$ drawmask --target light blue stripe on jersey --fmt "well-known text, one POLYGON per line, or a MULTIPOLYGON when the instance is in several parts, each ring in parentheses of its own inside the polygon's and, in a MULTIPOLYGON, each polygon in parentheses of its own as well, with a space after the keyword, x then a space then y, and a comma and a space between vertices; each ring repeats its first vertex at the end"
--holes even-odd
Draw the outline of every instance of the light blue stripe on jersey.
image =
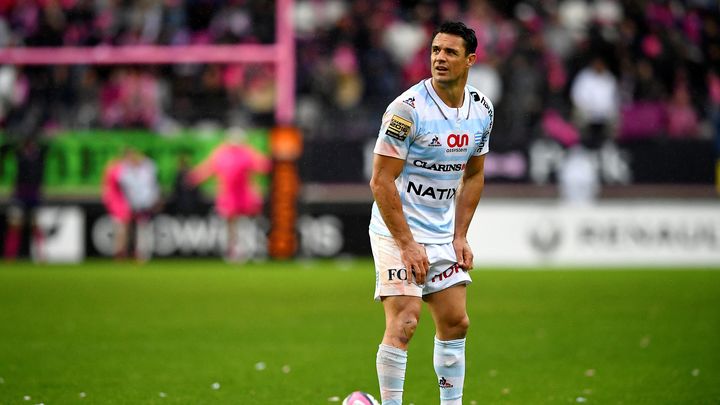
MULTIPOLYGON (((458 177, 450 173, 444 173, 441 172, 428 177, 438 180, 450 180, 455 179, 458 177)), ((427 175, 426 170, 421 168, 412 168, 408 167, 406 170, 407 174, 420 174, 427 175)))
MULTIPOLYGON (((423 211, 438 213, 443 213, 447 211, 447 208, 443 207, 435 207, 423 206, 423 211)), ((401 199, 403 198, 401 195, 401 199)))
POLYGON ((411 228, 417 228, 425 230, 429 233, 438 234, 445 231, 448 226, 452 224, 452 221, 442 224, 438 224, 430 222, 426 219, 421 219, 414 217, 408 217, 408 224, 411 228))

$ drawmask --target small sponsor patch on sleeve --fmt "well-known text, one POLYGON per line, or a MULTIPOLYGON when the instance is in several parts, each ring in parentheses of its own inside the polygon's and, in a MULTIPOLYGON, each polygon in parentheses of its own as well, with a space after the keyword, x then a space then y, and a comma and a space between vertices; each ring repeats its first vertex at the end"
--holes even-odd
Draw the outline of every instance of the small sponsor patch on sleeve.
POLYGON ((386 135, 388 135, 401 141, 404 141, 410 132, 411 127, 412 123, 409 121, 397 115, 393 115, 386 131, 386 135))

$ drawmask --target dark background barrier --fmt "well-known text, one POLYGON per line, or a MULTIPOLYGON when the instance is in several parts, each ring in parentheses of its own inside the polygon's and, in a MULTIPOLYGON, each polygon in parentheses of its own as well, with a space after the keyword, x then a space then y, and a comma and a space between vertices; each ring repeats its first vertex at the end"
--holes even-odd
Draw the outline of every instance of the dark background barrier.
MULTIPOLYGON (((370 213, 370 203, 354 203, 350 204, 301 204, 296 229, 299 242, 297 257, 336 257, 346 255, 369 255, 370 249, 367 231, 370 213)), ((206 203, 197 215, 176 215, 172 203, 152 219, 154 257, 220 257, 224 251, 226 234, 224 222, 212 212, 212 204, 206 203)), ((112 223, 101 203, 85 202, 65 204, 53 202, 49 207, 78 207, 85 216, 83 235, 87 257, 112 257, 112 223)), ((267 242, 269 223, 267 215, 241 220, 238 226, 239 239, 242 247, 251 258, 264 259, 268 257, 267 242)), ((61 212, 51 223, 42 226, 47 243, 53 243, 53 238, 61 234, 60 228, 67 225, 61 212)), ((7 210, 3 208, 0 214, 0 235, 3 235, 0 245, 4 244, 7 210)), ((21 257, 28 257, 30 240, 27 226, 23 238, 21 257)))
MULTIPOLYGON (((605 184, 635 185, 640 184, 713 184, 715 180, 716 153, 714 141, 710 139, 682 139, 655 138, 642 140, 609 143, 595 151, 600 167, 601 176, 605 184)), ((365 140, 325 141, 307 141, 304 154, 299 163, 301 176, 305 183, 366 183, 369 177, 374 139, 365 140)), ((556 142, 548 139, 535 140, 527 149, 517 149, 500 152, 495 150, 486 157, 486 178, 490 181, 515 184, 545 184, 554 182, 556 172, 567 150, 556 142)))

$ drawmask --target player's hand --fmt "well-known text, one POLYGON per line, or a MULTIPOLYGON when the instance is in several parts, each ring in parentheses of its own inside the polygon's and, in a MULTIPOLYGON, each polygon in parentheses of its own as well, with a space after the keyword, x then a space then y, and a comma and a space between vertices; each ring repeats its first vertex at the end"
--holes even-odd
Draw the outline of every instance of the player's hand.
POLYGON ((472 251, 466 238, 457 238, 453 240, 453 246, 456 254, 458 265, 465 271, 470 271, 473 267, 473 263, 474 259, 472 251))
POLYGON ((410 275, 414 273, 415 283, 418 285, 424 285, 429 267, 429 262, 426 251, 424 246, 414 241, 407 245, 408 246, 401 247, 401 258, 403 263, 408 271, 408 282, 411 282, 410 275))

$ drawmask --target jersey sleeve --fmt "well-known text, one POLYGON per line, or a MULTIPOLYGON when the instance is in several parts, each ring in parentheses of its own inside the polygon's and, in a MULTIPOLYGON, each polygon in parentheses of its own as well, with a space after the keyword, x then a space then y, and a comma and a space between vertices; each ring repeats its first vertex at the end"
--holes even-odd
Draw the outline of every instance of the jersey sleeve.
POLYGON ((483 121, 482 128, 476 133, 474 138, 475 144, 475 150, 472 156, 480 156, 489 152, 490 135, 493 127, 494 119, 494 106, 485 96, 479 101, 483 109, 487 110, 487 118, 483 121))
POLYGON ((414 109, 410 106, 398 100, 396 100, 389 105, 383 116, 381 126, 374 150, 376 154, 392 157, 404 160, 407 156, 410 144, 415 135, 417 128, 417 121, 414 109))

